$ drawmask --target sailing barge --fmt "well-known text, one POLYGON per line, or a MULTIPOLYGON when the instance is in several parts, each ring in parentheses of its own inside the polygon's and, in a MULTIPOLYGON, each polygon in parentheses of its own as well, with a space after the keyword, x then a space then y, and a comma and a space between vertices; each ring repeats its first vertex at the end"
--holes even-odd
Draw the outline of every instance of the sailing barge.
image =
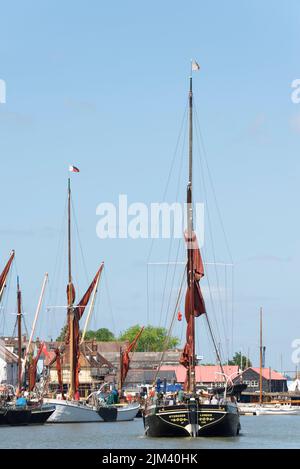
MULTIPOLYGON (((235 436, 239 434, 240 428, 240 422, 239 413, 235 397, 234 385, 231 389, 231 396, 227 391, 227 382, 225 385, 223 397, 216 404, 210 403, 204 403, 203 399, 196 391, 195 367, 196 363, 195 342, 195 318, 206 313, 205 305, 200 286, 200 280, 204 275, 204 268, 195 233, 193 229, 193 106, 192 72, 189 81, 189 177, 187 187, 187 216, 188 226, 185 235, 185 239, 187 246, 187 288, 185 300, 185 317, 187 322, 186 343, 181 357, 180 362, 186 369, 186 375, 185 390, 179 402, 168 401, 167 396, 162 393, 157 393, 147 400, 143 417, 145 430, 145 434, 150 437, 183 437, 222 436, 235 436)), ((193 60, 191 71, 199 69, 198 64, 193 60)), ((218 351, 216 346, 216 352, 218 357, 218 351)))
MULTIPOLYGON (((17 312, 18 346, 18 387, 16 393, 12 386, 13 392, 8 392, 7 395, 2 395, 0 401, 0 426, 10 426, 31 425, 44 424, 55 411, 55 406, 47 404, 44 404, 42 400, 30 400, 22 396, 23 373, 22 360, 22 349, 21 345, 22 329, 22 297, 19 282, 19 278, 17 278, 17 312)), ((0 302, 5 287, 8 274, 15 255, 14 251, 12 251, 11 255, 3 271, 0 276, 0 302)))
MULTIPOLYGON (((92 305, 94 301, 101 274, 105 264, 102 262, 92 282, 83 296, 77 305, 75 305, 75 290, 72 279, 71 221, 71 194, 70 177, 68 183, 68 273, 67 296, 67 326, 64 341, 61 347, 55 350, 55 356, 48 366, 56 364, 56 368, 58 376, 58 381, 61 393, 61 399, 53 399, 47 398, 45 401, 56 406, 56 410, 50 418, 48 422, 59 423, 92 422, 110 422, 124 420, 133 420, 139 409, 139 404, 127 404, 119 406, 107 403, 101 399, 101 391, 95 391, 91 396, 94 404, 91 404, 80 400, 79 391, 79 381, 81 345, 84 339, 85 327, 82 336, 80 330, 80 321, 90 300, 92 305), (62 364, 64 357, 68 357, 70 378, 69 385, 68 394, 65 396, 62 369, 62 364)), ((125 377, 128 370, 126 367, 125 377)), ((129 357, 127 352, 125 358, 129 357)))

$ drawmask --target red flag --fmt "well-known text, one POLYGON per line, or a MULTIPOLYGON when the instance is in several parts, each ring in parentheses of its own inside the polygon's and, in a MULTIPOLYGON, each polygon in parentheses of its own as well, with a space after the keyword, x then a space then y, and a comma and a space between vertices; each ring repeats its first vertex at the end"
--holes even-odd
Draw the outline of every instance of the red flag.
POLYGON ((69 171, 71 172, 75 172, 77 173, 81 171, 76 167, 73 165, 69 165, 69 171))

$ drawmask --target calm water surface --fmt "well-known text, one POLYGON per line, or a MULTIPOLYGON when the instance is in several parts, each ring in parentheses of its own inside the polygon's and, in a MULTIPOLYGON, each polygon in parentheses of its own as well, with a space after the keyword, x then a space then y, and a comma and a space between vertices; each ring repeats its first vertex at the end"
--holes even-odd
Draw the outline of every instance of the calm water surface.
POLYGON ((42 426, 30 427, 0 427, 0 448, 106 448, 114 449, 123 448, 198 448, 300 448, 300 416, 286 415, 279 416, 241 416, 242 431, 239 437, 233 438, 147 438, 143 436, 143 423, 141 418, 131 422, 105 423, 63 424, 46 424, 42 426))

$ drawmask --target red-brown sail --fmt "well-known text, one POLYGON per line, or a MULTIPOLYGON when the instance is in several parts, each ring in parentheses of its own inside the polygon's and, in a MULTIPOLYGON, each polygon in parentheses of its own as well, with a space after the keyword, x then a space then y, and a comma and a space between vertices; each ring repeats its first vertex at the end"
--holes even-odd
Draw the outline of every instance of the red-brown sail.
POLYGON ((61 354, 59 348, 55 349, 55 356, 56 368, 58 379, 58 381, 59 387, 61 391, 62 399, 66 400, 65 399, 63 385, 62 373, 61 354))
POLYGON ((61 349, 57 348, 54 351, 55 354, 48 364, 48 368, 50 369, 53 364, 56 363, 56 368, 58 380, 59 387, 61 391, 62 397, 62 399, 65 399, 63 387, 62 372, 61 354, 63 351, 65 347, 64 345, 60 347, 62 348, 61 349))
POLYGON ((80 342, 80 331, 79 322, 85 310, 97 281, 99 276, 103 270, 104 264, 102 263, 93 280, 82 298, 78 304, 74 309, 72 315, 68 315, 68 328, 65 342, 68 346, 70 339, 70 334, 69 332, 71 329, 70 321, 73 321, 73 359, 74 367, 73 371, 74 375, 74 394, 75 398, 78 398, 79 382, 79 378, 80 364, 79 366, 80 348, 79 344, 80 342))
POLYGON ((44 342, 42 342, 39 347, 37 354, 34 358, 31 359, 28 370, 29 378, 29 389, 30 393, 34 389, 36 382, 37 367, 38 361, 42 353, 48 354, 44 342))
POLYGON ((122 387, 128 373, 131 359, 129 355, 129 353, 134 352, 137 343, 144 329, 144 327, 142 327, 140 331, 139 331, 134 339, 122 353, 121 351, 121 360, 120 381, 120 387, 122 390, 122 387))
POLYGON ((189 247, 188 263, 187 268, 187 288, 185 300, 185 317, 187 322, 186 343, 179 362, 188 369, 191 360, 191 356, 193 352, 193 348, 192 325, 193 317, 197 317, 206 312, 205 305, 199 283, 201 278, 204 276, 204 268, 195 232, 193 232, 191 241, 188 237, 187 233, 185 233, 185 239, 189 247), (190 263, 192 264, 194 271, 194 288, 191 290, 190 279, 190 263), (191 292, 192 290, 195 298, 191 298, 191 292), (191 303, 193 303, 193 313, 191 310, 191 303))
POLYGON ((1 299, 1 298, 7 277, 8 274, 13 260, 14 258, 15 253, 13 250, 12 252, 9 259, 4 268, 0 276, 0 301, 1 299))

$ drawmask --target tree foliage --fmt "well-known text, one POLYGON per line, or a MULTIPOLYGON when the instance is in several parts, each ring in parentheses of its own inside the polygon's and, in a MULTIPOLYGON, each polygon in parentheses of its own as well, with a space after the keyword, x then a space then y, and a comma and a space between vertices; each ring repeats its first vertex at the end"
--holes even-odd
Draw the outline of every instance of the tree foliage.
POLYGON ((59 335, 56 339, 56 341, 60 342, 64 341, 67 330, 67 323, 66 325, 62 327, 59 335))
MULTIPOLYGON (((180 341, 177 337, 171 337, 166 341, 167 334, 167 330, 162 327, 156 327, 148 325, 144 330, 140 337, 136 347, 136 351, 151 351, 156 352, 163 351, 165 346, 168 349, 173 349, 177 347, 180 341)), ((132 342, 140 330, 141 326, 137 324, 129 328, 120 335, 119 340, 122 341, 127 340, 130 342, 132 342)))
POLYGON ((114 335, 109 329, 105 328, 101 328, 97 330, 91 330, 87 331, 85 336, 85 340, 93 340, 106 342, 109 341, 115 341, 116 339, 114 335))
POLYGON ((236 352, 231 360, 228 361, 228 365, 235 366, 233 365, 237 365, 243 370, 247 368, 252 366, 252 364, 249 358, 241 354, 241 352, 236 352))
MULTIPOLYGON (((137 344, 136 351, 149 351, 157 352, 162 351, 165 349, 173 349, 177 347, 181 341, 176 337, 169 337, 167 341, 167 329, 160 327, 156 327, 148 325, 141 335, 137 344)), ((117 338, 115 336, 108 328, 101 328, 97 330, 90 330, 86 332, 85 340, 108 341, 123 341, 127 340, 131 343, 133 341, 140 330, 141 326, 137 324, 127 329, 117 338)), ((59 341, 64 341, 67 326, 65 325, 61 330, 60 334, 56 340, 59 341)))

